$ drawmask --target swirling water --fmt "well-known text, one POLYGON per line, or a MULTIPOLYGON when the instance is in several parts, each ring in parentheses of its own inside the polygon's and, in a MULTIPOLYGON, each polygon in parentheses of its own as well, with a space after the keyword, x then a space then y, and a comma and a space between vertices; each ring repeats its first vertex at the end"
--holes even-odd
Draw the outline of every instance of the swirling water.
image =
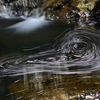
MULTIPOLYGON (((22 91, 28 87, 26 84, 27 84, 27 81, 34 82, 31 84, 35 84, 34 79, 37 79, 43 78, 45 75, 44 73, 52 79, 51 74, 57 75, 59 76, 55 76, 58 80, 61 79, 62 75, 68 75, 73 74, 71 75, 81 74, 81 75, 90 73, 95 72, 99 72, 100 66, 100 33, 99 29, 96 29, 95 26, 96 25, 92 26, 88 24, 82 24, 82 26, 78 26, 73 29, 66 27, 60 34, 56 36, 52 42, 47 42, 46 40, 45 44, 44 44, 37 46, 29 46, 25 45, 23 48, 23 52, 21 53, 9 53, 1 56, 0 59, 0 77, 4 78, 9 77, 13 77, 15 82, 14 84, 20 81, 22 78, 18 78, 21 76, 22 77, 23 75, 24 84, 25 88, 23 89, 17 90, 11 89, 14 87, 9 85, 8 86, 8 87, 11 92, 11 94, 8 93, 8 95, 6 93, 6 96, 13 94, 14 93, 15 94, 22 91), (33 80, 28 79, 27 77, 32 77, 33 74, 33 80)), ((18 99, 23 98, 20 100, 25 100, 23 99, 24 97, 24 93, 23 96, 20 96, 16 98, 18 99)), ((53 84, 63 84, 56 81, 55 83, 55 77, 54 79, 54 83, 53 84)), ((49 27, 47 27, 46 35, 47 34, 49 34, 48 29, 49 31, 49 27)), ((40 87, 39 90, 43 90, 45 89, 41 86, 37 86, 40 87)), ((38 84, 40 84, 42 80, 38 81, 35 82, 38 84)), ((30 99, 25 99, 26 100, 34 100, 34 96, 30 99)), ((65 87, 63 87, 65 90, 66 85, 67 84, 63 83, 65 87)), ((46 84, 47 84, 49 79, 47 78, 46 84)), ((79 88, 77 87, 73 85, 73 88, 79 88)), ((37 90, 36 86, 33 90, 37 90)), ((14 28, 16 29, 15 25, 14 27, 9 28, 14 28)), ((84 91, 86 90, 81 90, 81 92, 84 91)), ((40 100, 39 98, 35 100, 40 100)), ((58 89, 55 85, 56 88, 54 89, 58 89)), ((50 100, 54 100, 52 99, 47 99, 50 100)), ((60 100, 64 100, 66 99, 62 99, 60 100)), ((26 32, 24 35, 27 34, 26 32)), ((83 77, 84 76, 80 77, 83 78, 83 77)), ((70 89, 72 88, 70 87, 69 87, 70 89)), ((21 24, 16 24, 19 25, 21 24)), ((58 28, 57 26, 57 28, 56 31, 58 28)), ((52 29, 51 27, 50 30, 52 29)), ((19 35, 19 30, 18 33, 19 35)), ((3 100, 4 98, 3 99, 1 98, 3 100)))
MULTIPOLYGON (((39 52, 35 54, 29 54, 18 56, 5 57, 5 58, 0 60, 1 67, 3 72, 4 73, 8 75, 19 75, 24 74, 23 70, 26 70, 25 73, 28 72, 26 73, 44 72, 49 72, 63 74, 82 73, 94 71, 99 70, 100 66, 100 45, 99 47, 100 41, 100 33, 95 28, 88 26, 83 26, 85 27, 76 28, 73 30, 66 33, 63 38, 57 39, 56 39, 54 43, 50 44, 49 45, 48 49, 41 52, 39 52)), ((33 48, 28 48, 22 50, 29 52, 35 49, 41 49, 41 46, 33 48)), ((43 46, 45 46, 44 44, 43 46)))

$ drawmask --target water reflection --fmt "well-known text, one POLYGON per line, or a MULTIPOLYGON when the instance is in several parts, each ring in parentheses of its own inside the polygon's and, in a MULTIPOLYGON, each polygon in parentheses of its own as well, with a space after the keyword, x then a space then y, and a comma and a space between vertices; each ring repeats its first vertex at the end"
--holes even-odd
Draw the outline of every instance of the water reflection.
MULTIPOLYGON (((26 20, 20 19, 21 18, 17 19, 17 18, 15 19, 10 19, 6 20, 2 19, 0 21, 2 24, 1 26, 0 24, 0 48, 1 46, 0 51, 0 55, 11 52, 12 53, 22 51, 23 53, 23 48, 29 48, 37 46, 44 45, 50 43, 52 43, 57 36, 67 28, 71 28, 71 30, 74 26, 73 23, 68 25, 66 21, 47 21, 43 19, 36 19, 37 24, 34 23, 35 18, 30 18, 26 20), (39 21, 42 24, 40 25, 39 26, 39 21), (27 27, 27 28, 24 27, 28 26, 27 27), (35 26, 35 30, 34 28, 35 26), (9 27, 11 28, 8 28, 9 27)), ((41 51, 41 49, 38 50, 41 51)))
POLYGON ((40 28, 47 24, 48 24, 49 21, 47 21, 44 19, 44 15, 43 17, 35 18, 31 18, 33 17, 28 18, 25 20, 21 22, 8 27, 6 28, 10 29, 14 29, 16 33, 21 33, 19 34, 24 33, 24 34, 30 31, 35 30, 38 28, 40 28))

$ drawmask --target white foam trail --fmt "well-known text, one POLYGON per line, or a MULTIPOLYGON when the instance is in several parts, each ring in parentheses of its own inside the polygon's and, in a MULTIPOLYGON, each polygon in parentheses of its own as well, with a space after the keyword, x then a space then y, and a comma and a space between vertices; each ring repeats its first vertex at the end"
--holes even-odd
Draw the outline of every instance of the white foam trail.
POLYGON ((44 16, 41 16, 43 17, 35 18, 31 17, 26 19, 26 20, 18 23, 7 28, 11 29, 15 29, 16 32, 24 32, 24 33, 29 31, 34 30, 38 28, 40 28, 47 24, 49 22, 45 20, 44 16))

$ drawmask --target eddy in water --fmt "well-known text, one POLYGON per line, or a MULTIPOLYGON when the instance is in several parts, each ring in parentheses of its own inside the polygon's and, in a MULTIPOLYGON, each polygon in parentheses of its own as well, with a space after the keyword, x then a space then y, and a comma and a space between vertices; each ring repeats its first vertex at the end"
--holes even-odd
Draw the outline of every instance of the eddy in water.
MULTIPOLYGON (((61 39, 59 35, 59 37, 60 39, 57 38, 53 44, 48 48, 48 50, 34 54, 29 54, 22 56, 13 57, 9 57, 5 59, 0 61, 2 68, 5 68, 1 71, 6 75, 19 75, 24 74, 23 71, 28 74, 28 73, 45 72, 55 73, 64 74, 84 73, 86 73, 99 70, 100 68, 100 32, 93 27, 92 27, 88 25, 86 26, 79 27, 69 32, 66 32, 66 36, 65 34, 61 39), (9 74, 8 72, 9 70, 9 74)), ((27 50, 27 52, 31 50, 34 50, 31 48, 27 50)), ((41 47, 40 48, 41 50, 41 47)))

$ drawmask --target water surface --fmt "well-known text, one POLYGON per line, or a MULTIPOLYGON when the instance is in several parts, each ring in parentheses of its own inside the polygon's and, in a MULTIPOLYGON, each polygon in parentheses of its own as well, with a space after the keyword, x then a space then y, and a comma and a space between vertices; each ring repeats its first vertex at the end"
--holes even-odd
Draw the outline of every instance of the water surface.
POLYGON ((26 19, 17 18, 15 19, 6 19, 6 21, 3 19, 0 20, 1 22, 5 22, 0 26, 0 56, 0 92, 1 100, 46 100, 46 98, 49 100, 62 100, 80 98, 84 99, 83 98, 80 94, 85 94, 84 98, 86 98, 88 94, 92 99, 97 98, 99 95, 100 84, 99 80, 100 58, 100 37, 99 22, 87 20, 80 20, 76 19, 72 20, 57 20, 53 21, 47 20, 41 19, 43 18, 37 19, 32 18, 26 19), (98 95, 97 97, 97 93, 98 91, 98 95))

